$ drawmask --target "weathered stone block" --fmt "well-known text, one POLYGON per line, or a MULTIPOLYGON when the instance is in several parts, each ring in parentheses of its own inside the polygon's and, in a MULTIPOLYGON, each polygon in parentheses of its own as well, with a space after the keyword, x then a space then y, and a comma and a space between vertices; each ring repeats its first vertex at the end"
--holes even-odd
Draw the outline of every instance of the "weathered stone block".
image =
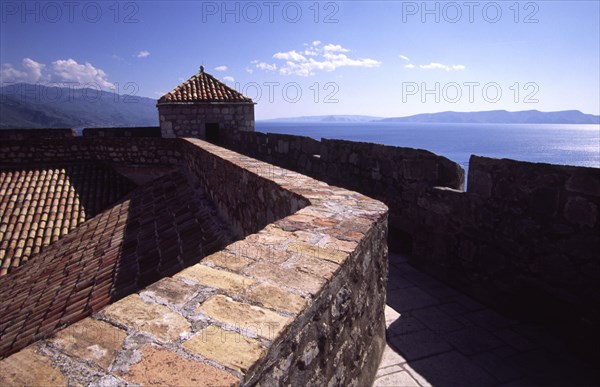
POLYGON ((210 264, 233 271, 238 272, 245 267, 254 262, 253 260, 246 258, 240 254, 234 254, 224 251, 220 251, 202 259, 203 264, 210 264))
POLYGON ((239 379, 231 374, 201 362, 187 359, 178 354, 162 348, 147 344, 139 349, 141 360, 130 366, 128 370, 118 374, 124 379, 129 382, 141 385, 153 385, 194 386, 239 386, 239 379))
POLYGON ((272 311, 255 306, 235 301, 228 297, 220 295, 215 295, 204 302, 196 311, 204 314, 213 319, 223 323, 230 327, 240 329, 243 334, 254 337, 258 336, 271 341, 275 340, 281 333, 291 322, 290 318, 282 316, 272 311))
POLYGON ((331 279, 335 274, 339 268, 339 265, 327 260, 304 255, 300 255, 288 262, 284 266, 298 270, 298 271, 325 278, 326 279, 331 279))
POLYGON ((182 346, 191 352, 207 358, 232 369, 236 370, 244 375, 252 370, 258 360, 265 356, 266 350, 258 340, 253 339, 243 336, 238 332, 228 331, 216 326, 211 325, 197 333, 184 343, 182 346))
POLYGON ((290 243, 288 246, 288 250, 296 254, 329 261, 339 264, 343 264, 348 257, 348 253, 338 248, 334 241, 327 246, 324 247, 306 243, 290 243))
POLYGON ((402 163, 403 169, 403 173, 406 178, 412 180, 428 180, 435 181, 438 177, 438 167, 435 160, 423 159, 417 159, 415 160, 404 160, 402 163))
POLYGON ((230 254, 234 255, 243 259, 247 259, 253 262, 258 261, 269 262, 274 264, 278 264, 288 260, 291 256, 291 251, 283 250, 277 246, 278 242, 274 242, 273 239, 280 240, 277 236, 269 233, 265 240, 261 241, 252 240, 248 238, 245 240, 236 242, 226 247, 226 251, 230 254))
POLYGON ((282 310, 296 314, 300 313, 306 306, 306 300, 303 298, 279 287, 263 283, 245 293, 245 297, 251 301, 256 302, 267 308, 278 310, 282 310))
POLYGON ((176 275, 175 278, 189 278, 195 280, 201 284, 221 289, 232 292, 240 292, 247 288, 255 283, 255 281, 248 277, 209 267, 202 264, 197 264, 184 270, 176 275))
POLYGON ((95 363, 103 369, 107 370, 116 357, 125 340, 126 332, 104 322, 87 318, 58 333, 49 341, 69 355, 74 357, 91 361, 95 363))
POLYGON ((164 278, 145 289, 145 291, 141 293, 144 296, 148 296, 160 302, 169 303, 177 306, 181 306, 193 298, 195 293, 195 287, 184 282, 183 281, 171 278, 164 278))
POLYGON ((289 151, 289 144, 287 141, 279 140, 277 144, 277 152, 287 154, 289 151))
POLYGON ((534 191, 532 195, 531 207, 533 211, 546 217, 553 217, 557 214, 559 205, 559 195, 560 193, 558 188, 541 188, 534 191))
POLYGON ((490 197, 492 193, 493 183, 490 174, 482 171, 475 170, 471 170, 469 174, 468 187, 468 192, 479 195, 483 197, 490 197))
POLYGON ((310 294, 317 293, 325 281, 324 279, 300 272, 294 269, 286 269, 279 266, 267 263, 257 263, 244 270, 247 274, 259 279, 268 281, 278 285, 288 287, 310 294))
POLYGON ((57 369, 53 367, 50 359, 37 353, 33 347, 29 347, 0 362, 0 385, 7 386, 68 386, 68 379, 57 369))
POLYGON ((174 342, 179 340, 183 336, 187 335, 191 329, 190 323, 182 316, 161 305, 145 303, 136 293, 123 299, 107 307, 103 310, 103 314, 109 319, 115 322, 150 334, 164 342, 174 342))
POLYGON ((597 197, 600 196, 600 178, 591 176, 587 174, 575 174, 568 179, 565 186, 568 191, 595 196, 597 197))
POLYGON ((570 197, 567 202, 564 209, 564 215, 566 219, 573 223, 585 226, 592 227, 596 224, 597 218, 598 207, 594 204, 582 197, 570 197))

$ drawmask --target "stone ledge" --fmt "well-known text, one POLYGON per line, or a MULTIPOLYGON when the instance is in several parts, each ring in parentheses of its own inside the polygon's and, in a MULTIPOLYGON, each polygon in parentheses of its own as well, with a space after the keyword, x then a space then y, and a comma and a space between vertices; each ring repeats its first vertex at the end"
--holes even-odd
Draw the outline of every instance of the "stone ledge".
MULTIPOLYGON (((199 163, 195 155, 214 162, 203 166, 224 164, 229 177, 248 196, 262 201, 253 209, 278 207, 257 217, 251 210, 224 208, 228 217, 238 217, 239 230, 245 237, 199 263, 107 307, 93 316, 21 351, 0 362, 3 385, 26 383, 37 372, 46 378, 47 384, 154 383, 247 385, 276 383, 354 385, 371 383, 385 342, 384 308, 387 273, 387 207, 380 202, 238 154, 199 140, 185 140, 184 155, 199 163), (16 367, 25 357, 30 367, 16 367), (288 213, 282 220, 274 218, 279 213, 288 213)), ((221 186, 212 185, 213 193, 225 196, 230 192, 218 192, 221 186)))

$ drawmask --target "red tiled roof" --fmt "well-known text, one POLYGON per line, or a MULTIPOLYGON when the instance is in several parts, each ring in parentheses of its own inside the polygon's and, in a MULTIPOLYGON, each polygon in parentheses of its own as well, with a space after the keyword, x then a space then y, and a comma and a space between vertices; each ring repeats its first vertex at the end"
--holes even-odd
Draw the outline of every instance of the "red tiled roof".
POLYGON ((160 98, 158 102, 245 102, 252 103, 251 99, 226 85, 211 75, 204 72, 202 68, 201 71, 160 98))
POLYGON ((26 262, 52 243, 63 237, 85 221, 93 217, 133 189, 135 185, 109 167, 99 164, 81 164, 58 167, 49 166, 14 168, 7 168, 0 170, 0 276, 5 275, 15 268, 26 262))
POLYGON ((115 205, 80 226, 68 235, 49 246, 28 264, 17 268, 9 275, 0 277, 0 359, 48 335, 97 311, 112 302, 201 260, 206 255, 216 252, 232 241, 229 231, 218 219, 211 204, 191 186, 182 174, 174 172, 136 189, 115 205))

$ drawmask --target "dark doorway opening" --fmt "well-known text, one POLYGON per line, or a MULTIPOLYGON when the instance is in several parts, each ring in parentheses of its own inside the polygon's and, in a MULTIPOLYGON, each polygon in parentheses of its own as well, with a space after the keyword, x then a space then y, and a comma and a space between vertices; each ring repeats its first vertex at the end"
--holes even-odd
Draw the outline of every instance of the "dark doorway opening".
POLYGON ((219 124, 217 123, 207 123, 205 127, 206 139, 209 142, 218 146, 220 141, 219 136, 219 124))

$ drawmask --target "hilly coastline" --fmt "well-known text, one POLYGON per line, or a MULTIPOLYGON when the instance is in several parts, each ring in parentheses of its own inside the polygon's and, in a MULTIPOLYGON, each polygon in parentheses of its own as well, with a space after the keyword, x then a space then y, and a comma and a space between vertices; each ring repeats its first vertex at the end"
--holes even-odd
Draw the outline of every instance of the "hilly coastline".
MULTIPOLYGON (((14 84, 0 87, 0 129, 14 128, 113 127, 158 126, 158 117, 155 99, 131 95, 120 95, 116 93, 87 88, 78 89, 26 84, 14 84)), ((600 124, 600 116, 583 113, 577 110, 546 112, 534 110, 511 112, 504 110, 474 112, 456 112, 452 111, 412 115, 404 117, 381 117, 365 115, 327 115, 294 117, 259 120, 265 122, 316 123, 355 123, 378 122, 414 123, 517 124, 600 124)))
POLYGON ((156 108, 156 100, 149 98, 130 95, 121 95, 111 92, 88 88, 72 88, 50 87, 42 85, 18 84, 13 84, 8 86, 0 87, 0 129, 15 128, 51 128, 112 127, 158 126, 158 116, 156 108))
POLYGON ((469 123, 504 124, 600 124, 600 116, 583 113, 577 110, 571 110, 552 112, 543 112, 536 110, 532 110, 512 112, 504 110, 495 110, 491 111, 471 112, 455 112, 451 111, 436 113, 421 114, 403 117, 393 117, 389 118, 366 116, 346 115, 311 116, 263 120, 267 122, 357 122, 388 122, 411 123, 469 123))

